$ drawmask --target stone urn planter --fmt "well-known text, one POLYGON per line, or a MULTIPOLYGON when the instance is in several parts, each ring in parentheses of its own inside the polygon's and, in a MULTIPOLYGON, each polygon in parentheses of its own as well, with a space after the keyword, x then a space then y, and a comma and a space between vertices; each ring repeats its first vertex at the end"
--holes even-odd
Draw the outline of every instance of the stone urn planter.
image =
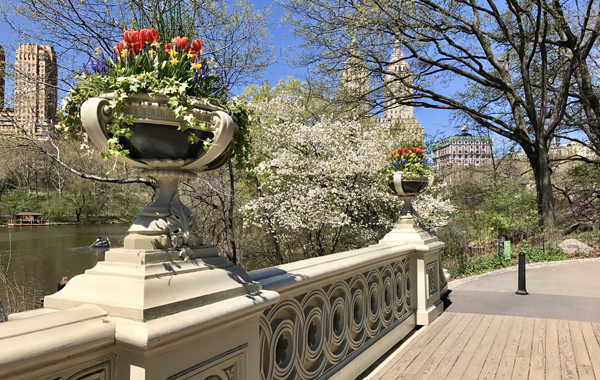
MULTIPOLYGON (((129 229, 129 235, 125 238, 124 249, 179 249, 183 258, 187 257, 186 251, 201 244, 199 228, 189 208, 182 203, 178 195, 178 183, 183 180, 195 179, 197 173, 215 169, 225 164, 231 155, 233 137, 236 132, 237 125, 224 109, 194 100, 194 117, 206 126, 205 130, 191 128, 186 131, 179 131, 178 127, 181 120, 177 120, 174 112, 168 103, 169 97, 144 93, 138 93, 130 96, 125 100, 124 113, 133 116, 132 136, 128 138, 121 137, 119 143, 131 153, 119 159, 134 167, 145 170, 141 174, 154 179, 158 182, 158 195, 155 201, 140 212, 139 217, 129 229), (210 137, 212 144, 207 150, 201 143, 191 144, 187 138, 191 132, 202 141, 210 137)), ((112 111, 108 103, 113 97, 111 93, 87 100, 82 106, 81 111, 82 124, 92 143, 97 147, 105 147, 110 137, 105 126, 112 121, 112 111)))
POLYGON ((412 200, 418 195, 425 192, 430 187, 433 182, 433 176, 407 177, 403 172, 395 172, 389 181, 389 186, 392 192, 405 202, 399 218, 412 218, 412 214, 414 210, 412 206, 412 200))

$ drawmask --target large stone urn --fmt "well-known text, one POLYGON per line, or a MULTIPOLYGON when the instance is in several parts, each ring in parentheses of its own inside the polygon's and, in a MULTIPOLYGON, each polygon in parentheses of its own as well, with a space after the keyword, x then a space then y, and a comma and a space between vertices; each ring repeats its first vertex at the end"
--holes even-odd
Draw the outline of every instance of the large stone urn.
MULTIPOLYGON (((231 157, 232 141, 237 128, 235 121, 220 107, 194 102, 194 117, 205 125, 205 129, 177 130, 180 122, 168 104, 168 97, 141 93, 127 97, 123 111, 133 116, 132 137, 120 139, 121 145, 131 153, 121 160, 133 167, 142 169, 141 175, 155 179, 158 185, 158 193, 154 202, 142 209, 138 217, 129 229, 122 248, 112 248, 106 252, 105 259, 83 275, 73 278, 65 288, 55 295, 46 297, 45 307, 63 309, 91 302, 107 311, 109 315, 141 321, 151 320, 227 299, 261 293, 261 285, 251 280, 243 269, 233 265, 220 256, 215 245, 202 244, 199 226, 188 207, 183 204, 178 194, 178 185, 182 181, 195 179, 198 173, 220 167, 231 157), (209 137, 213 144, 205 150, 202 143, 190 144, 186 139, 190 132, 202 140, 209 137)), ((81 111, 82 124, 92 143, 99 148, 106 147, 109 137, 105 126, 112 121, 111 94, 90 99, 83 104, 81 111)), ((256 305, 267 303, 273 296, 263 296, 256 305)))
MULTIPOLYGON (((185 131, 178 131, 180 120, 176 120, 174 111, 168 104, 168 96, 139 93, 129 96, 125 101, 126 105, 122 111, 133 116, 132 136, 128 139, 121 137, 119 141, 123 148, 129 150, 130 154, 120 159, 129 165, 143 170, 142 175, 155 179, 158 184, 158 195, 155 201, 140 212, 139 217, 131 227, 124 243, 126 249, 183 249, 182 256, 184 256, 186 248, 201 245, 200 236, 197 223, 189 210, 181 201, 177 193, 180 181, 196 178, 196 173, 218 168, 228 161, 231 154, 231 145, 237 126, 231 117, 221 108, 196 101, 194 105, 194 115, 199 122, 205 125, 205 130, 192 128, 185 131), (189 134, 193 134, 200 139, 200 143, 193 144, 188 141, 189 134), (212 145, 205 150, 202 141, 208 138, 212 139, 212 145)), ((82 124, 94 146, 101 148, 107 146, 109 136, 105 127, 112 119, 112 111, 108 104, 113 95, 107 95, 90 99, 83 104, 81 111, 82 124)))

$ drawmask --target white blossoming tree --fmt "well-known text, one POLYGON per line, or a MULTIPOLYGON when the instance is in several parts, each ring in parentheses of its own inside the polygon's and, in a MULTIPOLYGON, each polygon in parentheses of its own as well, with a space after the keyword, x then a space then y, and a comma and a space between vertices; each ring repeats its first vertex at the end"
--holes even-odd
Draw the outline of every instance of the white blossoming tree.
MULTIPOLYGON (((291 251, 302 251, 302 257, 320 256, 344 249, 356 248, 378 240, 396 221, 401 203, 387 192, 387 179, 381 172, 387 153, 396 148, 388 130, 374 123, 327 116, 315 116, 307 106, 307 99, 302 95, 304 90, 296 81, 286 85, 282 83, 270 90, 268 95, 256 89, 250 105, 261 125, 255 132, 253 140, 257 161, 254 172, 258 196, 243 207, 246 226, 266 227, 272 237, 280 263, 293 260, 291 251)), ((449 203, 430 196, 414 203, 429 227, 440 225, 449 208, 449 203)))

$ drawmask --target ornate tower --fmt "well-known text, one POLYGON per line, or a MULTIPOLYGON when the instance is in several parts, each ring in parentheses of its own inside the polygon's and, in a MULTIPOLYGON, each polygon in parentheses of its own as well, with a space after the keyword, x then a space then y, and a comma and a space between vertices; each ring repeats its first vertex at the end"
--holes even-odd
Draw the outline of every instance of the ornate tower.
POLYGON ((424 131, 420 124, 413 116, 413 106, 399 104, 411 99, 413 92, 412 88, 413 76, 408 64, 405 60, 401 51, 400 44, 396 41, 384 78, 384 84, 385 88, 384 99, 384 117, 375 118, 380 125, 388 127, 394 132, 399 133, 404 143, 418 145, 423 143, 424 137, 424 131))
POLYGON ((413 107, 398 104, 397 99, 405 100, 411 98, 413 91, 409 86, 412 85, 412 74, 407 63, 404 59, 400 48, 400 44, 396 41, 394 48, 384 79, 387 86, 385 96, 385 105, 384 118, 389 119, 413 119, 413 107))

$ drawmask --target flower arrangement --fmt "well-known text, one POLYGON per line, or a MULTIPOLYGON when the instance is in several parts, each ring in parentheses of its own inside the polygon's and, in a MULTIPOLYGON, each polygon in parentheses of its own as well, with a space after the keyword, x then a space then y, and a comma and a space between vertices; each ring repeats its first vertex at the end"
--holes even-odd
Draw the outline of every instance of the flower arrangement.
MULTIPOLYGON (((186 37, 175 37, 172 42, 162 45, 157 42, 157 33, 155 29, 123 30, 123 40, 117 43, 111 56, 107 56, 98 48, 90 61, 84 65, 78 81, 62 102, 57 128, 65 133, 68 140, 82 135, 82 130, 80 113, 81 105, 88 99, 104 93, 112 93, 110 105, 113 111, 113 121, 105 127, 110 137, 107 148, 108 152, 102 153, 105 160, 109 155, 124 156, 130 153, 119 144, 119 137, 129 138, 132 133, 133 117, 121 111, 128 95, 139 92, 152 93, 169 97, 169 104, 180 122, 177 134, 184 132, 191 127, 205 129, 204 124, 196 120, 192 113, 194 99, 220 107, 230 115, 235 117, 240 130, 235 136, 234 145, 234 153, 241 163, 240 156, 245 156, 249 150, 248 133, 247 129, 248 115, 243 102, 229 96, 230 83, 225 78, 223 71, 218 69, 213 57, 203 56, 203 45, 200 39, 191 41, 186 37)), ((210 139, 200 142, 197 136, 189 132, 188 139, 191 143, 203 143, 206 148, 211 144, 210 139)))
POLYGON ((421 145, 414 147, 401 147, 391 152, 387 159, 386 171, 391 172, 401 172, 408 177, 412 177, 427 176, 431 174, 432 170, 432 166, 421 145))

